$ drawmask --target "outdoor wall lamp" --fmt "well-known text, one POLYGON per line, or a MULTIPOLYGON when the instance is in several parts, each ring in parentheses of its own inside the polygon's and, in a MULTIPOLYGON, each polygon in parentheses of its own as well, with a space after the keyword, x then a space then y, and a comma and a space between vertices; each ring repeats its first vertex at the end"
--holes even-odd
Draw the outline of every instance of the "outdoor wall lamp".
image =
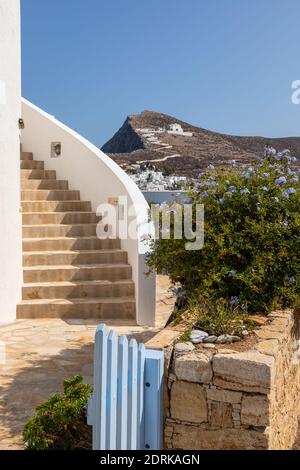
POLYGON ((61 154, 61 142, 52 142, 51 145, 51 158, 58 158, 61 154))

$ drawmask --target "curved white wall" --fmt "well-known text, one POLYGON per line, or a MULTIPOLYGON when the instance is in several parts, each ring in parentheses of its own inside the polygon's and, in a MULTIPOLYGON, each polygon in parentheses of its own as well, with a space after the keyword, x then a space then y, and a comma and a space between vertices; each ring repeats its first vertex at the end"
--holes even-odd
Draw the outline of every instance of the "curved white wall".
POLYGON ((23 150, 33 152, 35 159, 44 161, 47 169, 56 170, 58 179, 65 179, 69 181, 71 189, 80 189, 82 200, 91 201, 94 211, 102 203, 108 203, 108 199, 123 196, 127 196, 128 204, 133 206, 133 215, 130 222, 136 223, 137 239, 121 239, 122 248, 128 252, 128 256, 133 272, 133 279, 135 283, 137 308, 137 322, 141 325, 153 325, 155 321, 155 275, 146 276, 145 254, 148 250, 148 245, 144 240, 149 233, 149 228, 144 224, 148 216, 148 205, 143 195, 129 176, 111 159, 87 140, 54 118, 26 100, 22 98, 22 114, 25 124, 25 129, 22 133, 23 150), (51 158, 51 142, 62 142, 62 155, 57 158, 51 158))
POLYGON ((20 82, 21 78, 20 65, 20 9, 19 0, 0 0, 0 211, 1 221, 0 244, 0 323, 6 323, 16 319, 16 304, 21 300, 22 270, 22 243, 20 201, 20 147, 18 122, 21 112, 21 99, 20 82))

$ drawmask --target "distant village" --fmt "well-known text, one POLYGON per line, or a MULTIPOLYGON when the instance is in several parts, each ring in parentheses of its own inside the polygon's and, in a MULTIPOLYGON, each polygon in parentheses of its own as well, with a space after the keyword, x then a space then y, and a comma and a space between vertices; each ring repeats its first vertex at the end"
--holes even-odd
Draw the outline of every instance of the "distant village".
POLYGON ((143 164, 133 164, 125 169, 140 189, 144 191, 152 191, 183 190, 187 187, 189 179, 185 177, 180 176, 168 176, 164 175, 162 171, 157 171, 154 165, 148 162, 143 164))

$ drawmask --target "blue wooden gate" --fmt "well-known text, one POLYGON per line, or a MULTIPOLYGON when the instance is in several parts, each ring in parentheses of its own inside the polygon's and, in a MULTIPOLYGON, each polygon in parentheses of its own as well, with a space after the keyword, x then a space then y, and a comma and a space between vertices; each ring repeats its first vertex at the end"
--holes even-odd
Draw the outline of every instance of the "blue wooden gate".
POLYGON ((95 338, 94 361, 94 390, 88 405, 88 424, 93 426, 93 450, 160 450, 162 446, 163 404, 163 382, 164 356, 162 351, 147 350, 143 344, 137 344, 136 339, 131 339, 129 343, 126 336, 118 337, 113 330, 109 332, 104 324, 97 327, 95 338))

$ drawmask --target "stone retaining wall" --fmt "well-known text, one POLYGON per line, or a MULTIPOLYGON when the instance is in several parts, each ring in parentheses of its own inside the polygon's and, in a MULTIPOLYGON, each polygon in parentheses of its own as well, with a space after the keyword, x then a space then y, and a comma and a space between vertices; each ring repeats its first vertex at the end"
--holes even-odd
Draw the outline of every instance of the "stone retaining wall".
POLYGON ((289 449, 297 447, 298 420, 300 416, 299 313, 288 311, 271 313, 268 323, 255 331, 256 341, 250 351, 237 352, 225 347, 214 352, 201 349, 194 350, 191 343, 166 347, 165 424, 165 449, 289 449))

